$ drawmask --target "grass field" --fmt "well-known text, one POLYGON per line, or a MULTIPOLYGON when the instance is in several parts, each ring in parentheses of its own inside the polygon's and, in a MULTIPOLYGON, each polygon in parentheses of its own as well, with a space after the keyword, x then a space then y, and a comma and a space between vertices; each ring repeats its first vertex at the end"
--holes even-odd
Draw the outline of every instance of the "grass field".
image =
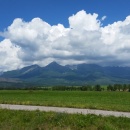
POLYGON ((1 90, 0 93, 0 103, 7 104, 17 104, 36 105, 52 106, 67 107, 73 107, 82 108, 101 109, 106 110, 125 111, 129 111, 130 113, 130 93, 128 92, 100 92, 90 91, 92 92, 86 91, 87 92, 81 91, 46 91, 38 90, 40 91, 18 90, 1 90))
POLYGON ((119 117, 119 118, 111 116, 107 117, 92 115, 73 114, 57 113, 49 112, 31 111, 25 111, 5 110, 0 109, 0 130, 129 130, 130 128, 130 118, 119 117))

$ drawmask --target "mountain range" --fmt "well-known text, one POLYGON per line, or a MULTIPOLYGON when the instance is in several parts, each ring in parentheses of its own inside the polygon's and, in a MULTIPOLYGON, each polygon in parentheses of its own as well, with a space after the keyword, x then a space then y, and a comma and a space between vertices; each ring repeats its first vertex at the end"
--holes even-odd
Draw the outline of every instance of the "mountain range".
POLYGON ((48 85, 46 86, 63 85, 77 85, 96 84, 106 85, 109 84, 117 84, 115 83, 121 84, 125 84, 123 83, 129 84, 130 82, 130 67, 121 67, 115 66, 117 67, 109 66, 105 67, 94 64, 86 64, 70 65, 62 66, 55 62, 53 62, 44 67, 41 67, 37 65, 33 65, 25 67, 21 69, 14 70, 5 72, 2 73, 0 77, 0 82, 7 82, 24 83, 33 84, 39 86, 43 86, 48 85))

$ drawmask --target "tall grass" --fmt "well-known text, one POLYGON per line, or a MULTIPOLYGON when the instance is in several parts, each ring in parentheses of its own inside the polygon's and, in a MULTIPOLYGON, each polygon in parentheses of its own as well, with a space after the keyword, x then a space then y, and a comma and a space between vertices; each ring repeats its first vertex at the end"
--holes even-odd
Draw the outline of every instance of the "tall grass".
POLYGON ((130 118, 118 117, 119 118, 111 116, 107 117, 92 115, 73 114, 58 113, 50 112, 31 111, 25 111, 5 110, 0 109, 0 130, 129 130, 130 128, 130 118))

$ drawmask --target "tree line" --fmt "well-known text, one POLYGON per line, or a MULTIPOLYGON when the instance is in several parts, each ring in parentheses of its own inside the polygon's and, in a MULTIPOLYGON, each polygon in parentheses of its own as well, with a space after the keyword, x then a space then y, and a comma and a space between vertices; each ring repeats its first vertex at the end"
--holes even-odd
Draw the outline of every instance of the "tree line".
POLYGON ((130 84, 115 84, 113 85, 108 85, 107 88, 108 91, 129 91, 130 93, 130 84))
POLYGON ((90 85, 86 85, 82 86, 68 86, 70 87, 66 86, 56 86, 52 87, 52 90, 56 90, 67 91, 101 91, 104 89, 99 85, 92 86, 90 85))
POLYGON ((129 91, 130 93, 130 84, 119 84, 109 85, 105 87, 102 86, 98 84, 93 86, 91 85, 87 85, 76 87, 75 86, 73 87, 59 86, 52 87, 52 90, 57 90, 66 91, 70 91, 74 90, 77 91, 75 90, 84 91, 129 91))
POLYGON ((45 87, 43 86, 44 87, 40 86, 41 87, 35 86, 23 86, 25 87, 21 86, 0 86, 0 90, 48 90, 57 91, 55 90, 64 91, 126 91, 130 92, 130 84, 116 84, 112 85, 104 86, 98 84, 96 85, 91 85, 75 86, 54 86, 50 87, 50 86, 45 87))

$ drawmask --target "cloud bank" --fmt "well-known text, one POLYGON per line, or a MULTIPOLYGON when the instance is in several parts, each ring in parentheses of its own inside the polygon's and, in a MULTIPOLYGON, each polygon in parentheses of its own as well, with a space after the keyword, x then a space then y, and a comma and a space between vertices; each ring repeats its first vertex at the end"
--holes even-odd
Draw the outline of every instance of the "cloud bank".
POLYGON ((127 16, 124 21, 118 21, 103 27, 102 23, 106 16, 103 16, 101 20, 98 19, 98 14, 95 13, 93 14, 86 13, 83 9, 68 18, 69 23, 69 27, 65 29, 64 25, 60 24, 51 26, 50 24, 39 18, 33 18, 30 22, 26 22, 20 18, 16 18, 13 22, 5 31, 0 33, 1 36, 4 37, 4 40, 0 42, 0 71, 4 71, 9 70, 20 68, 27 65, 36 64, 43 66, 53 61, 55 61, 63 65, 68 64, 91 63, 95 63, 101 65, 109 65, 130 66, 130 59, 129 61, 130 53, 130 16, 127 16))

